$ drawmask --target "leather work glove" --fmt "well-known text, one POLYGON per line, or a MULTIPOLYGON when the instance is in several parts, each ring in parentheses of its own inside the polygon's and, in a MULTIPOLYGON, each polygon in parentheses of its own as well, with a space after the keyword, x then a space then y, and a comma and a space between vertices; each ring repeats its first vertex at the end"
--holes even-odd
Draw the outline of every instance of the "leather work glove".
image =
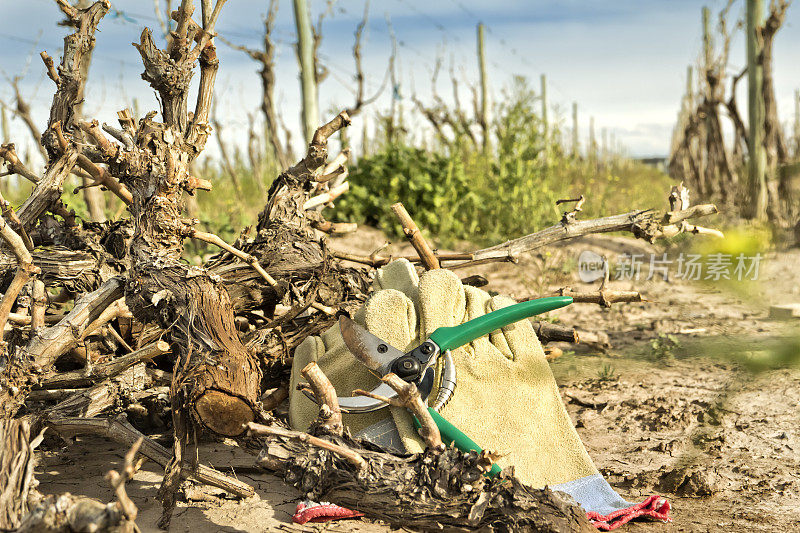
MULTIPOLYGON (((542 348, 529 320, 522 320, 451 351, 457 372, 457 384, 454 395, 441 412, 443 416, 483 448, 508 455, 497 461, 501 467, 513 465, 518 478, 534 487, 562 483, 597 473, 566 412, 542 348)), ((454 273, 444 269, 428 271, 418 278, 412 264, 401 260, 387 265, 376 274, 375 291, 355 318, 371 332, 403 351, 415 347, 439 327, 457 325, 484 314, 515 303, 512 299, 500 296, 494 297, 479 289, 463 285, 454 273)), ((337 326, 322 336, 329 339, 317 361, 331 380, 340 396, 348 395, 353 388, 371 388, 380 382, 346 350, 337 326), (358 381, 353 375, 364 372, 372 380, 358 381)), ((416 452, 423 446, 412 427, 411 415, 403 409, 392 408, 391 415, 408 452, 416 452)), ((299 370, 307 364, 311 346, 304 343, 297 349, 292 374, 292 389, 296 386, 299 370)), ((301 420, 296 409, 300 394, 294 393, 290 402, 291 424, 313 420, 318 412, 312 401, 313 415, 301 420)), ((387 408, 367 415, 350 415, 371 418, 362 422, 367 425, 387 416, 387 408)), ((437 392, 435 388, 428 400, 434 400, 437 392)), ((357 425, 350 430, 354 432, 365 426, 357 425)), ((314 343, 318 356, 322 347, 314 343)))
MULTIPOLYGON (((350 396, 354 389, 370 390, 381 383, 380 378, 356 359, 344 344, 338 322, 319 337, 311 336, 304 341, 295 349, 290 381, 290 402, 289 415, 291 427, 304 432, 317 417, 318 405, 297 389, 297 384, 304 380, 300 373, 309 362, 316 362, 334 386, 338 396, 350 396)), ((413 301, 418 299, 417 285, 419 280, 412 266, 406 260, 405 265, 395 261, 379 270, 373 283, 374 291, 352 319, 388 343, 404 352, 415 347, 417 314, 413 301), (382 285, 391 278, 393 289, 382 285)), ((379 428, 377 433, 391 433, 387 440, 377 439, 374 430, 368 436, 382 445, 389 445, 400 452, 417 453, 425 449, 413 426, 411 417, 404 408, 388 407, 371 413, 359 414, 343 414, 343 423, 355 435, 369 428, 379 428)))

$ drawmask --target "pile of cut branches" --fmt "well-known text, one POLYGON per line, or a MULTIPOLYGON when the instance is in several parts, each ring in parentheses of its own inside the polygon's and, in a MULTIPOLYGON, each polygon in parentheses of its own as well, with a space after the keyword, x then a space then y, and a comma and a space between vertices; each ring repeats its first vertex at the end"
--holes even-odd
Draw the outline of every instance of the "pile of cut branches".
MULTIPOLYGON (((117 126, 79 119, 74 110, 83 100, 82 58, 94 50, 96 29, 111 5, 105 0, 81 8, 56 0, 71 26, 58 67, 46 53, 41 54, 55 90, 47 126, 40 141, 49 162, 42 176, 25 167, 10 143, 0 150, 6 169, 36 184, 29 198, 16 210, 1 198, 0 290, 0 529, 135 531, 136 506, 125 493, 125 483, 138 469, 137 453, 163 466, 161 527, 167 527, 183 480, 216 486, 241 499, 256 494, 252 486, 189 457, 188 446, 207 435, 247 441, 247 449, 261 449, 257 462, 305 492, 388 521, 418 527, 481 528, 503 523, 540 531, 591 530, 581 510, 556 492, 526 488, 508 472, 491 481, 483 476, 493 457, 443 448, 434 425, 427 434, 429 449, 422 455, 399 457, 343 433, 335 397, 326 393, 331 385, 317 367, 305 371, 326 413, 310 434, 294 432, 274 411, 286 398, 293 349, 305 338, 331 327, 338 313, 350 313, 365 300, 374 270, 393 257, 330 253, 326 234, 353 228, 326 220, 321 210, 347 190, 347 152, 328 159, 327 141, 351 122, 344 111, 316 130, 304 158, 275 177, 256 225, 231 244, 196 228, 197 221, 182 216, 184 194, 213 194, 213 184, 194 175, 192 164, 203 150, 211 129, 209 116, 218 66, 213 31, 225 0, 201 0, 199 14, 188 0, 172 15, 177 24, 165 48, 158 48, 148 28, 134 45, 141 55, 145 79, 160 96, 160 120, 155 110, 140 118, 121 109, 117 126), (45 430, 64 436, 99 434, 129 449, 123 473, 108 473, 117 498, 108 505, 68 495, 41 495, 34 486, 34 452, 45 430), (82 221, 64 207, 60 196, 71 173, 123 200, 129 215, 120 220, 98 223, 82 221), (217 245, 221 251, 203 266, 191 266, 181 260, 187 237, 217 245), (146 435, 167 427, 173 432, 171 451, 146 435), (189 87, 199 65, 200 80, 193 110, 189 111, 189 87)), ((514 261, 523 253, 563 240, 598 232, 627 231, 650 241, 682 232, 708 232, 686 220, 716 212, 714 205, 689 206, 685 193, 666 213, 638 210, 594 220, 577 220, 584 198, 556 224, 537 233, 471 253, 439 254, 432 251, 401 204, 394 208, 418 255, 407 258, 427 268, 457 268, 497 261, 514 261)), ((603 287, 597 294, 573 294, 576 299, 600 304, 641 299, 638 293, 619 293, 603 287)), ((537 327, 542 340, 577 340, 573 330, 544 323, 537 327)), ((415 389, 390 381, 413 406, 415 389)), ((419 420, 430 422, 417 408, 419 420)))

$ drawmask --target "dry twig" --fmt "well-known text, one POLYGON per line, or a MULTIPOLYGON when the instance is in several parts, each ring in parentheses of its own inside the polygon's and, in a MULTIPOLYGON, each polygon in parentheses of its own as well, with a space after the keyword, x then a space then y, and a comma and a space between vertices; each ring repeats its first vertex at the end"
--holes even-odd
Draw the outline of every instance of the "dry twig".
POLYGON ((40 177, 28 169, 20 160, 16 153, 14 143, 7 143, 0 146, 0 159, 4 160, 9 171, 20 175, 33 183, 37 183, 40 179, 40 177))
POLYGON ((126 355, 115 358, 109 362, 93 365, 88 373, 80 370, 56 373, 43 379, 40 384, 40 388, 50 389, 88 387, 96 383, 114 376, 137 364, 147 361, 169 352, 170 348, 168 343, 162 340, 157 341, 126 355))
POLYGON ((440 268, 439 262, 427 242, 422 235, 418 227, 402 204, 398 202, 391 206, 392 210, 399 220, 403 228, 404 233, 411 244, 417 252, 426 270, 436 269, 440 268))
MULTIPOLYGON (((127 187, 114 178, 104 167, 99 166, 93 162, 84 154, 78 153, 76 161, 77 165, 87 172, 96 185, 101 185, 105 187, 123 201, 126 205, 130 205, 133 201, 133 197, 127 187)), ((67 153, 69 145, 63 134, 61 122, 57 121, 50 126, 63 153, 67 153)), ((111 143, 105 137, 100 134, 105 141, 111 143)), ((107 150, 113 150, 109 146, 107 150)))
POLYGON ((300 442, 335 453, 350 462, 357 470, 361 470, 366 467, 367 463, 360 454, 349 448, 335 444, 327 440, 303 432, 291 430, 275 426, 268 426, 252 422, 247 424, 247 430, 249 435, 254 436, 274 436, 297 440, 300 442))
POLYGON ((18 267, 16 273, 4 295, 0 301, 0 346, 4 346, 3 336, 6 324, 13 305, 19 293, 32 277, 40 273, 40 269, 33 264, 33 259, 29 251, 26 247, 22 239, 11 227, 4 218, 0 217, 0 236, 9 246, 17 258, 18 262, 18 267))
POLYGON ((2 216, 12 225, 12 229, 19 234, 26 248, 30 251, 32 251, 34 247, 33 243, 30 237, 24 227, 21 220, 8 201, 0 193, 0 208, 2 211, 2 216))
POLYGON ((108 307, 123 296, 123 284, 121 278, 111 278, 95 291, 85 295, 76 301, 72 310, 60 321, 51 327, 40 330, 38 334, 34 336, 22 350, 26 357, 33 362, 32 370, 37 373, 51 369, 56 359, 78 344, 81 339, 86 328, 90 326, 108 307))
POLYGON ((567 286, 556 291, 554 295, 563 296, 569 296, 573 298, 573 302, 578 303, 593 303, 608 308, 614 303, 631 302, 640 302, 644 301, 641 294, 637 291, 622 291, 603 288, 595 292, 582 293, 576 292, 567 286))
POLYGON ((395 398, 388 398, 359 389, 352 391, 353 396, 364 396, 379 400, 391 405, 408 409, 417 418, 421 425, 419 432, 429 448, 439 450, 444 448, 439 430, 429 412, 427 406, 423 400, 415 384, 403 380, 395 374, 391 373, 382 377, 382 381, 388 385, 399 395, 395 398))
POLYGON ((577 214, 582 211, 583 204, 585 203, 585 199, 584 195, 580 195, 580 197, 573 199, 561 199, 556 201, 556 205, 559 205, 563 203, 568 203, 575 202, 573 209, 569 211, 564 213, 562 219, 562 223, 568 223, 573 220, 574 220, 577 214))
MULTIPOLYGON (((396 259, 405 259, 413 263, 423 263, 423 259, 418 255, 403 255, 395 256, 391 255, 385 256, 379 253, 390 244, 389 243, 367 256, 337 251, 332 251, 332 255, 339 259, 366 265, 376 268, 383 266, 396 259)), ((471 261, 475 256, 471 253, 445 253, 433 252, 434 257, 440 262, 445 261, 471 261)))
MULTIPOLYGON (((248 264, 272 287, 278 287, 278 282, 263 269, 255 257, 230 245, 216 235, 210 233, 198 231, 191 227, 187 232, 187 236, 212 244, 228 252, 242 260, 248 264)), ((313 302, 310 306, 328 315, 334 315, 335 309, 324 305, 318 302, 313 302)))
MULTIPOLYGON (((129 447, 139 439, 142 439, 141 453, 161 466, 166 467, 170 461, 172 453, 131 426, 123 417, 115 419, 72 417, 50 417, 46 422, 48 427, 64 436, 80 434, 93 434, 102 436, 129 447)), ((246 498, 254 495, 255 491, 252 486, 222 473, 208 466, 201 464, 194 465, 187 460, 183 464, 181 471, 183 478, 195 479, 199 482, 220 488, 240 498, 246 498)))
POLYGON ((262 397, 262 406, 265 411, 271 411, 278 407, 281 403, 289 397, 289 390, 288 383, 283 383, 283 384, 270 393, 262 397))
MULTIPOLYGON (((356 223, 336 223, 329 221, 324 221, 322 222, 311 222, 314 228, 325 233, 334 234, 342 234, 355 232, 358 227, 356 223)), ((336 255, 335 251, 333 255, 336 255)))
POLYGON ((140 437, 131 447, 125 456, 124 468, 122 474, 113 469, 108 472, 106 477, 114 490, 117 498, 116 504, 119 511, 132 523, 136 520, 138 513, 138 508, 128 496, 125 489, 125 483, 132 479, 142 464, 141 460, 137 462, 134 461, 141 446, 144 441, 144 437, 140 437))
POLYGON ((333 386, 320 368, 315 362, 311 362, 301 370, 301 374, 308 382, 315 396, 317 403, 320 408, 317 420, 317 424, 326 431, 337 435, 341 435, 343 430, 342 417, 338 401, 337 394, 333 386))
POLYGON ((313 208, 330 203, 337 198, 348 191, 350 186, 349 182, 345 182, 333 188, 326 192, 311 198, 304 203, 303 208, 305 210, 313 209, 313 208))
POLYGON ((45 315, 48 302, 46 290, 44 283, 38 279, 32 281, 31 308, 31 330, 34 334, 39 328, 44 327, 45 321, 45 315))

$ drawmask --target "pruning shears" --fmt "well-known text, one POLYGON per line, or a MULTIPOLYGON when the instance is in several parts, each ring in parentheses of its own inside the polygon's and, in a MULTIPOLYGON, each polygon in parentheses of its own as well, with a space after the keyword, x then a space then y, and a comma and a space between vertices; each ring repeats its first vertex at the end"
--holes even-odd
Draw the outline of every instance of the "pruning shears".
MULTIPOLYGON (((517 321, 566 306, 573 302, 572 297, 560 296, 531 300, 499 309, 456 326, 438 328, 421 344, 405 354, 371 333, 345 316, 340 317, 339 322, 341 333, 345 344, 359 362, 381 376, 394 373, 404 380, 416 384, 423 401, 427 401, 434 387, 435 365, 439 356, 443 357, 442 373, 436 399, 428 410, 439 428, 443 441, 448 445, 452 442, 463 451, 481 451, 480 447, 462 432, 437 413, 451 399, 456 387, 456 371, 451 354, 452 350, 517 321)), ((366 413, 387 407, 386 403, 376 399, 363 396, 351 396, 338 398, 341 411, 349 413, 366 413)), ((398 394, 384 382, 371 390, 373 394, 388 398, 395 398, 398 394)), ((499 474, 500 468, 494 464, 491 475, 499 474)), ((415 419, 415 425, 419 428, 419 422, 415 419)))

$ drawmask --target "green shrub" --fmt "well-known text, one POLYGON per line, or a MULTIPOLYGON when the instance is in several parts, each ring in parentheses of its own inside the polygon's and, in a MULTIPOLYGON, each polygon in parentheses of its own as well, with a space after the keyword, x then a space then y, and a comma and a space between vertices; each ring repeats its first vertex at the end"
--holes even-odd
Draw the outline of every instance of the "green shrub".
MULTIPOLYGON (((351 190, 337 201, 335 219, 340 220, 344 217, 377 227, 392 234, 397 232, 389 207, 393 202, 402 201, 412 212, 416 222, 427 230, 438 235, 448 223, 442 219, 458 202, 457 194, 465 187, 460 183, 465 177, 463 165, 445 155, 401 144, 388 144, 376 155, 362 159, 350 174, 351 190)), ((452 231, 459 228, 447 228, 452 231)))
POLYGON ((385 135, 383 143, 373 154, 361 158, 350 172, 351 191, 338 200, 336 210, 328 218, 339 221, 350 221, 377 227, 394 237, 400 237, 400 227, 388 206, 395 202, 402 201, 419 226, 445 246, 463 239, 479 244, 489 244, 524 235, 557 223, 562 214, 555 204, 556 199, 588 195, 582 217, 600 216, 644 208, 665 207, 670 181, 663 173, 615 155, 602 162, 569 156, 557 140, 561 137, 558 122, 550 125, 550 143, 545 143, 543 123, 537 113, 538 100, 523 78, 516 78, 495 109, 495 119, 492 125, 492 149, 488 154, 462 136, 451 142, 440 142, 432 147, 416 147, 409 144, 406 136, 385 135))

